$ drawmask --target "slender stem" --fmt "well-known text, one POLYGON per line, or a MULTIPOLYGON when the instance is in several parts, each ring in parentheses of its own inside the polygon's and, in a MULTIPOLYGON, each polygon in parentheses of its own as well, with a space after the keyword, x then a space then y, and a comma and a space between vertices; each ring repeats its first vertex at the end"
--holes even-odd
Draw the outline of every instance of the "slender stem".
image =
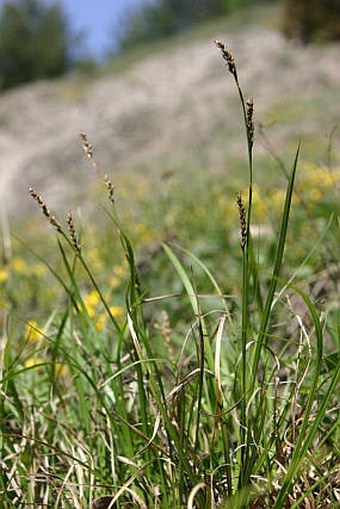
POLYGON ((252 210, 253 180, 253 132, 254 130, 252 118, 253 108, 251 100, 251 112, 249 116, 250 107, 247 111, 247 105, 238 78, 237 73, 235 69, 234 77, 240 99, 244 123, 246 131, 248 156, 248 198, 245 246, 243 246, 242 263, 242 296, 241 329, 241 352, 242 356, 241 363, 241 392, 242 396, 240 409, 241 415, 241 423, 240 436, 241 444, 246 446, 241 448, 241 473, 239 480, 239 487, 243 486, 247 481, 242 474, 246 471, 245 467, 249 458, 249 431, 249 424, 247 414, 247 407, 248 399, 251 395, 248 390, 247 383, 247 348, 249 328, 249 290, 250 280, 249 263, 250 241, 251 214, 252 210))

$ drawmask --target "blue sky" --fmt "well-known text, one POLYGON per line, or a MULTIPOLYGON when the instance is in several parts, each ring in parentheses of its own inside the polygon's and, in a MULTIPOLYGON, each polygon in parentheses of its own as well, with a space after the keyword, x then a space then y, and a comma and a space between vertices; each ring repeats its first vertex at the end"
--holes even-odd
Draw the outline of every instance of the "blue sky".
MULTIPOLYGON (((122 20, 124 15, 129 9, 147 2, 147 0, 43 0, 47 2, 56 1, 62 5, 67 16, 72 30, 76 32, 82 32, 84 35, 84 49, 92 55, 99 58, 103 58, 106 52, 110 47, 114 38, 114 34, 118 35, 119 28, 122 24, 122 20)), ((0 7, 2 7, 6 0, 0 0, 0 7)))
POLYGON ((84 40, 86 48, 91 54, 100 58, 104 56, 106 51, 109 49, 115 34, 117 35, 124 15, 127 10, 146 2, 142 0, 57 0, 62 4, 67 15, 72 28, 76 31, 84 32, 85 35, 84 40))

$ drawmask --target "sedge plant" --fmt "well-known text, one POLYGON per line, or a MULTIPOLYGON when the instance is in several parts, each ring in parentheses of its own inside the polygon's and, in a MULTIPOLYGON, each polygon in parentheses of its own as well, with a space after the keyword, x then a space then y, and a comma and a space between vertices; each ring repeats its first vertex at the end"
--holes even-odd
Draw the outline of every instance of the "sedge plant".
POLYGON ((339 364, 324 356, 324 343, 328 325, 310 296, 291 279, 284 280, 282 269, 300 147, 297 150, 288 179, 273 265, 263 276, 258 263, 256 242, 252 237, 254 113, 253 100, 244 98, 234 57, 223 43, 215 41, 238 92, 245 129, 248 156, 247 199, 239 193, 236 200, 240 224, 241 276, 241 298, 229 301, 211 269, 193 253, 171 242, 162 243, 164 258, 183 290, 180 296, 183 307, 190 316, 186 331, 169 324, 169 316, 157 329, 152 322, 152 309, 178 294, 149 295, 127 227, 121 221, 111 180, 101 173, 86 135, 81 136, 85 152, 107 189, 108 203, 104 208, 112 226, 115 252, 126 262, 126 290, 115 297, 106 284, 97 279, 87 258, 85 234, 79 236, 72 212, 68 213, 65 227, 50 211, 41 195, 32 188, 30 193, 57 234, 57 243, 63 265, 62 273, 48 265, 63 294, 63 308, 50 314, 43 331, 28 323, 38 340, 30 346, 31 333, 21 348, 15 348, 10 320, 17 321, 15 314, 7 320, 2 339, 1 404, 1 468, 0 495, 1 507, 108 508, 230 508, 265 507, 279 509, 286 507, 312 507, 303 504, 313 502, 316 508, 336 501, 334 488, 337 464, 336 438, 339 434, 334 397, 339 377, 339 364), (293 293, 305 305, 308 320, 290 310, 298 325, 296 337, 289 337, 286 331, 275 332, 280 315, 285 312, 284 295, 289 302, 293 293), (210 286, 215 305, 208 309, 196 278, 198 270, 210 286), (174 330, 182 346, 176 349, 170 340, 174 330), (84 279, 86 288, 91 288, 92 305, 84 296, 84 279), (97 321, 93 302, 101 311, 102 321, 97 321))

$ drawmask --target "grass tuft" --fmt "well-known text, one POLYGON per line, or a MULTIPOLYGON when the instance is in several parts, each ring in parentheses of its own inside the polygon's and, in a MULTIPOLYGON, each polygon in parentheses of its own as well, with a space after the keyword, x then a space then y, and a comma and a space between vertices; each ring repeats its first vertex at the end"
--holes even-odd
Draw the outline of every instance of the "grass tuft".
MULTIPOLYGON (((35 507, 108 509, 113 508, 236 508, 335 507, 338 502, 339 426, 336 396, 339 380, 340 315, 337 301, 339 276, 336 242, 338 231, 336 202, 333 192, 337 184, 337 170, 309 167, 298 180, 299 144, 289 173, 277 155, 286 184, 270 193, 254 170, 253 147, 255 139, 254 100, 245 100, 235 59, 224 43, 214 41, 236 86, 244 123, 248 168, 226 191, 233 197, 236 189, 248 189, 237 193, 238 216, 221 183, 204 181, 203 193, 199 185, 199 171, 191 189, 166 181, 167 188, 157 203, 157 217, 165 221, 158 228, 149 226, 141 213, 155 210, 149 200, 134 203, 135 216, 119 208, 119 186, 99 169, 92 146, 84 132, 80 135, 85 154, 106 189, 107 201, 102 207, 108 235, 97 225, 92 231, 79 225, 70 211, 63 226, 50 211, 44 199, 32 187, 29 192, 56 233, 58 258, 26 249, 26 259, 6 249, 6 266, 0 272, 3 289, 2 316, 0 402, 0 502, 2 508, 35 507), (180 246, 181 231, 194 241, 190 249, 180 246), (241 231, 241 246, 237 241, 237 221, 241 231), (322 182, 315 193, 315 174, 322 182)), ((127 194, 138 196, 132 187, 127 194)))

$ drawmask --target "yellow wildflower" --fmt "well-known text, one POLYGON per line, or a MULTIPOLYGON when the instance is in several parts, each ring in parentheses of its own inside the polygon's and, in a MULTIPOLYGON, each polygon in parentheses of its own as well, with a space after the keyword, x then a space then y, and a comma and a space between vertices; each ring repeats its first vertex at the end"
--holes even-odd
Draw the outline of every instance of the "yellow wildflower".
POLYGON ((266 220, 268 216, 268 209, 264 201, 261 201, 256 203, 254 208, 255 208, 256 219, 261 222, 266 220))
MULTIPOLYGON (((95 326, 96 330, 101 332, 102 331, 103 331, 108 320, 108 315, 105 313, 101 313, 96 317, 95 326)), ((124 315, 125 311, 123 307, 119 306, 110 306, 109 308, 111 313, 114 318, 118 318, 124 315)))
POLYGON ((254 212, 256 220, 260 222, 264 222, 267 218, 268 214, 268 208, 265 202, 258 186, 254 184, 253 189, 252 198, 253 202, 254 212))
POLYGON ((68 373, 68 366, 62 363, 58 362, 56 364, 55 362, 54 371, 56 376, 62 378, 64 378, 68 373))
POLYGON ((30 358, 26 360, 24 364, 25 368, 30 368, 36 366, 37 366, 37 371, 41 371, 41 368, 38 367, 44 363, 44 360, 41 358, 37 357, 35 358, 30 358))
POLYGON ((304 167, 304 171, 302 174, 302 181, 300 184, 301 191, 305 192, 309 201, 317 202, 321 200, 325 192, 329 189, 336 189, 339 181, 340 175, 339 169, 332 171, 326 167, 318 166, 313 163, 305 163, 304 167))
POLYGON ((84 304, 87 311, 87 312, 91 318, 95 315, 96 309, 100 301, 100 298, 96 290, 91 290, 84 299, 84 304))
POLYGON ((42 333, 39 329, 38 327, 38 323, 36 321, 32 320, 33 321, 29 321, 26 325, 26 334, 27 340, 34 343, 40 341, 42 337, 42 333))
POLYGON ((8 271, 5 269, 1 269, 0 272, 0 283, 4 283, 8 278, 8 271))
POLYGON ((107 322, 107 315, 104 313, 100 313, 97 318, 95 324, 95 326, 96 330, 101 331, 103 330, 107 322))
POLYGON ((27 273, 28 269, 28 266, 26 262, 23 258, 18 257, 14 257, 11 261, 11 266, 14 271, 20 273, 27 273))
POLYGON ((121 265, 115 265, 113 268, 113 273, 109 280, 109 283, 112 289, 118 288, 119 287, 121 283, 123 278, 125 277, 126 273, 127 270, 125 266, 121 265))
POLYGON ((121 306, 110 306, 110 311, 113 317, 120 317, 124 315, 125 311, 123 307, 121 306))

